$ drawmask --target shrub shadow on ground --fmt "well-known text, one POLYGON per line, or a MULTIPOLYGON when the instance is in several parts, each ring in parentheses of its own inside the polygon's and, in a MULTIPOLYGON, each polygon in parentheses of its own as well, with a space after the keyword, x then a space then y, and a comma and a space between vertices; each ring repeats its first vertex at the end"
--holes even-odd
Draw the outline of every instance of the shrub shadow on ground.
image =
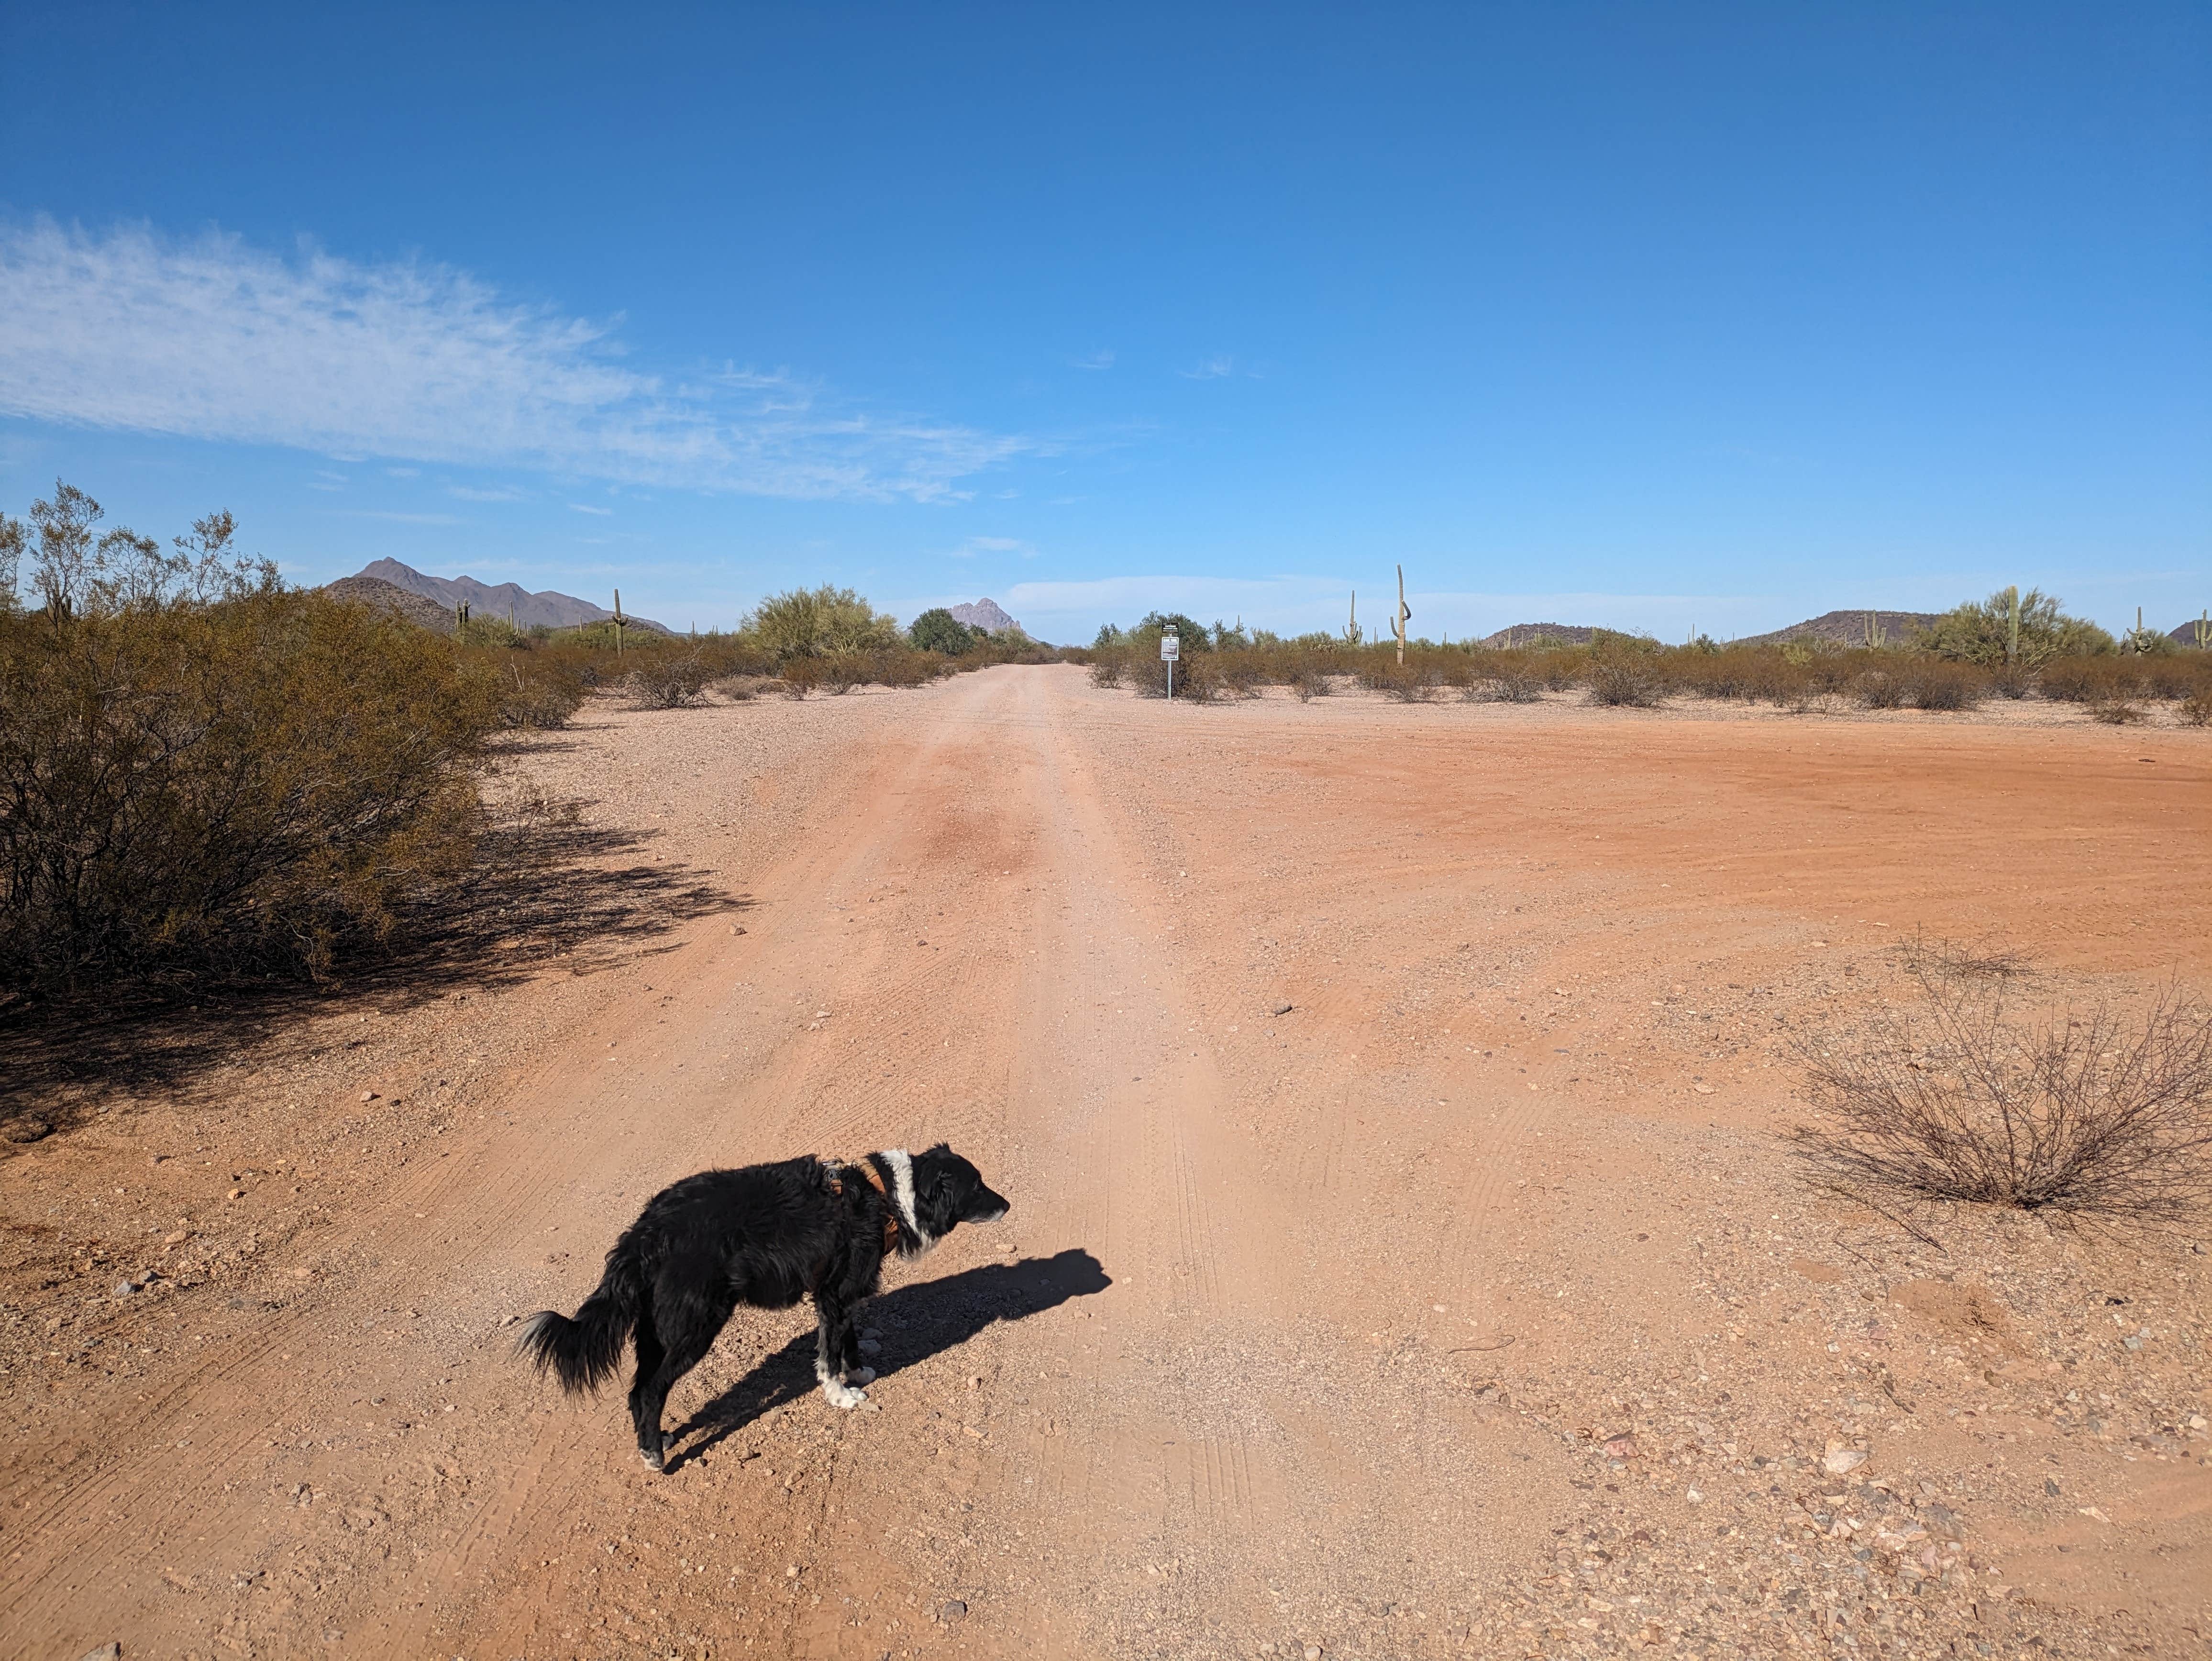
POLYGON ((19 1142, 63 1131, 113 1103, 155 1091, 185 1092, 241 1051, 293 1041, 309 1050, 325 1042, 307 1025, 368 999, 386 1013, 459 991, 499 991, 560 967, 583 976, 661 949, 659 938, 694 919, 750 909, 701 869, 651 862, 646 852, 657 834, 587 824, 575 805, 531 801, 500 812, 484 831, 470 868, 455 885, 403 909, 389 939, 355 958, 343 981, 321 986, 285 977, 104 988, 78 995, 0 1004, 0 1140, 19 1142))
MULTIPOLYGON (((1048 1258, 1028 1257, 1012 1263, 984 1265, 938 1280, 902 1286, 869 1302, 862 1324, 883 1330, 882 1352, 868 1359, 881 1379, 964 1343, 998 1322, 1020 1320, 1103 1291, 1113 1283, 1097 1260, 1085 1250, 1072 1247, 1048 1258)), ((670 1439, 672 1443, 696 1433, 700 1439, 670 1459, 671 1473, 771 1411, 818 1389, 814 1373, 815 1334, 811 1328, 759 1361, 747 1374, 702 1407, 670 1439)))

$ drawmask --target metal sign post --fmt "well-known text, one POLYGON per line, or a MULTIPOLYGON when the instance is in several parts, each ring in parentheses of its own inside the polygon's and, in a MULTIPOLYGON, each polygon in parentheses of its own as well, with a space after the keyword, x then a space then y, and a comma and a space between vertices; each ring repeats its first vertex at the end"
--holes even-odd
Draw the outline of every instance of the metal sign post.
POLYGON ((1172 701, 1173 691, 1174 666, 1179 657, 1179 636, 1171 632, 1163 634, 1160 639, 1160 658, 1166 666, 1168 698, 1172 701))

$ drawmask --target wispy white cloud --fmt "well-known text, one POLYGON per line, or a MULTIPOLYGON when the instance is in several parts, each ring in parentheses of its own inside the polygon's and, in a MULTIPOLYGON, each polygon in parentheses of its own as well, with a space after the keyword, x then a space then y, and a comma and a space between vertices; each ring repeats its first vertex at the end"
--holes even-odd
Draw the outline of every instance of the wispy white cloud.
POLYGON ((358 510, 349 513, 345 516, 413 525, 431 526, 457 526, 466 522, 457 517, 447 514, 376 510, 358 510))
POLYGON ((419 476, 420 469, 413 467, 392 466, 384 470, 387 476, 398 478, 412 478, 419 476))
POLYGON ((1072 367, 1085 370, 1101 371, 1109 369, 1115 365, 1115 355, 1109 350, 1103 350, 1071 361, 1072 367))
POLYGON ((614 510, 603 507, 587 504, 572 502, 568 505, 572 511, 592 515, 603 516, 611 516, 614 510))
POLYGON ((969 538, 951 551, 954 557, 970 558, 981 554, 1015 553, 1028 558, 1036 557, 1037 551, 1034 545, 1025 540, 1008 538, 976 536, 969 538))
POLYGON ((1234 373, 1235 367, 1233 358, 1225 354, 1216 354, 1201 360, 1194 368, 1178 372, 1186 378, 1205 380, 1227 377, 1234 373))
POLYGON ((618 359, 612 326, 514 301, 463 271, 416 262, 362 264, 304 246, 289 259, 216 233, 183 241, 130 226, 97 235, 44 220, 0 227, 0 412, 60 423, 295 447, 356 459, 530 467, 622 482, 803 498, 937 501, 964 498, 960 481, 1044 446, 1024 437, 867 410, 796 376, 734 368, 678 380, 643 373, 618 359))
POLYGON ((526 492, 513 487, 486 489, 455 485, 447 487, 447 494, 460 500, 483 502, 510 502, 526 499, 526 492))

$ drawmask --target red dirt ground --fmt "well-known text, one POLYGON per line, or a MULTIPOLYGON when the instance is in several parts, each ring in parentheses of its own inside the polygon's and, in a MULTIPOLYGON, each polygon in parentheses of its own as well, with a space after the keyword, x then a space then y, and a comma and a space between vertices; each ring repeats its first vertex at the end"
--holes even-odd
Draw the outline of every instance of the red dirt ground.
POLYGON ((2171 977, 2201 998, 2212 939, 2176 921, 2212 882, 2212 736, 1935 717, 1871 720, 1319 700, 1175 709, 1091 688, 1078 669, 1005 667, 919 692, 650 714, 603 711, 507 764, 507 783, 591 800, 590 820, 653 836, 629 928, 517 937, 512 972, 335 999, 288 1025, 200 1031, 210 1060, 176 1088, 126 1095, 94 1078, 45 1104, 56 1134, 0 1151, 0 1381, 13 1430, 0 1471, 0 1654, 68 1660, 112 1640, 129 1656, 1335 1656, 2202 1652, 2212 1572, 2203 1234, 2074 1234, 2020 1216, 1923 1215, 1935 1244, 1803 1183, 1781 1137, 1799 1118, 1795 1041, 1852 1042, 1884 1005, 1910 1003, 1913 931, 2027 953, 2028 1001, 2132 1000, 2171 977), (867 1409, 839 1414, 812 1392, 805 1314, 743 1314, 670 1403, 681 1457, 658 1478, 637 1463, 618 1398, 565 1402, 512 1357, 514 1318, 584 1296, 605 1249, 654 1189, 702 1165, 947 1139, 1015 1205, 895 1276, 871 1317, 884 1349, 867 1409))

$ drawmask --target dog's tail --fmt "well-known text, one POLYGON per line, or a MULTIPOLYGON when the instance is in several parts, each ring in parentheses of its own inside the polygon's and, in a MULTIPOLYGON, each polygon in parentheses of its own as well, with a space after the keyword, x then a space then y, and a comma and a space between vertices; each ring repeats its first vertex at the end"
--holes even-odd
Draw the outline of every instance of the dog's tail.
POLYGON ((625 1345, 636 1326, 646 1289, 646 1280, 636 1243, 626 1233, 608 1256, 602 1281, 571 1318, 550 1310, 537 1313, 526 1325, 517 1344, 518 1351, 530 1357, 538 1372, 554 1372, 566 1392, 574 1394, 594 1390, 617 1370, 625 1345))

